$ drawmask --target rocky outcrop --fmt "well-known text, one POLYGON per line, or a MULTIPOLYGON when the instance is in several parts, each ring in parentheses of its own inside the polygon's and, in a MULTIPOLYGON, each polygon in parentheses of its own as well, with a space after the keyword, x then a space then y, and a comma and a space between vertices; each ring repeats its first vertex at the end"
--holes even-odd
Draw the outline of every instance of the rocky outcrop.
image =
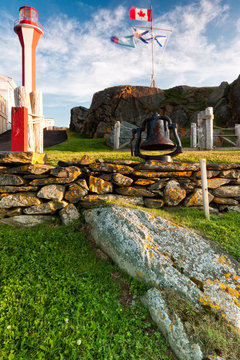
POLYGON ((112 130, 116 121, 120 121, 122 125, 120 140, 120 147, 124 142, 124 138, 131 136, 131 125, 140 126, 145 118, 156 112, 160 114, 169 116, 180 128, 185 127, 190 127, 190 122, 196 122, 198 112, 203 110, 210 105, 214 108, 215 124, 224 127, 233 127, 235 123, 240 123, 240 77, 230 85, 226 82, 222 82, 218 87, 202 87, 178 86, 165 90, 140 86, 117 86, 95 93, 89 110, 82 107, 76 107, 71 110, 71 114, 70 129, 84 134, 90 137, 104 137, 108 138, 108 144, 112 146, 113 142, 113 135, 112 130))
POLYGON ((83 124, 88 113, 88 109, 84 107, 80 106, 79 106, 71 109, 71 116, 70 129, 71 131, 80 132, 81 134, 82 130, 83 124))
MULTIPOLYGON (((90 137, 107 137, 116 122, 117 121, 129 123, 140 126, 145 118, 155 112, 170 116, 174 122, 177 122, 180 126, 185 125, 194 112, 202 110, 202 107, 206 106, 208 97, 212 90, 211 88, 193 88, 185 86, 180 86, 164 91, 160 89, 148 87, 126 85, 128 86, 118 86, 106 89, 94 94, 90 108, 87 114, 84 111, 84 116, 79 123, 81 128, 80 132, 90 137)), ((79 115, 79 108, 73 108, 71 114, 70 128, 75 129, 75 120, 79 115)))
POLYGON ((124 270, 133 277, 148 284, 150 289, 146 295, 144 301, 148 306, 154 319, 167 338, 178 358, 184 360, 206 359, 209 354, 203 354, 204 350, 193 341, 194 334, 185 334, 184 327, 180 319, 172 321, 168 315, 166 307, 159 291, 162 289, 174 291, 184 297, 187 301, 201 311, 207 308, 225 321, 229 326, 239 331, 240 327, 239 289, 240 285, 240 264, 233 260, 216 245, 194 232, 176 225, 160 217, 154 216, 142 210, 130 209, 114 205, 110 207, 85 211, 85 220, 89 226, 89 230, 97 245, 115 262, 124 270))

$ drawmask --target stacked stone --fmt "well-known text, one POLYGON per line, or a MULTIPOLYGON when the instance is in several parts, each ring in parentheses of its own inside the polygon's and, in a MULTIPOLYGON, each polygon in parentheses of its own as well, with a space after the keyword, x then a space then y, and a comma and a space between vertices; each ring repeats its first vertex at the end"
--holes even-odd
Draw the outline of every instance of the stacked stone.
MULTIPOLYGON (((178 206, 197 207, 202 207, 202 197, 200 165, 196 163, 164 163, 157 161, 149 161, 142 163, 121 160, 117 161, 110 161, 94 160, 85 155, 78 163, 59 162, 57 166, 46 165, 44 155, 39 155, 32 153, 0 153, 0 223, 17 224, 30 226, 47 221, 55 221, 60 217, 62 222, 66 224, 80 216, 76 206, 88 208, 104 204, 108 201, 126 202, 153 208, 178 206)), ((207 168, 209 199, 211 205, 216 211, 228 209, 240 211, 240 164, 209 164, 207 168)))

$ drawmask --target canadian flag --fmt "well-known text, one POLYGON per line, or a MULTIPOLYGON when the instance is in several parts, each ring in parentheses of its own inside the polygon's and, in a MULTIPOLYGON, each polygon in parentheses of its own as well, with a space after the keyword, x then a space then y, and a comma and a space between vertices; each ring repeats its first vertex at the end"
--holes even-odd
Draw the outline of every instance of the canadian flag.
POLYGON ((152 10, 150 9, 143 9, 135 8, 133 5, 130 10, 130 18, 135 20, 146 21, 152 21, 152 10))

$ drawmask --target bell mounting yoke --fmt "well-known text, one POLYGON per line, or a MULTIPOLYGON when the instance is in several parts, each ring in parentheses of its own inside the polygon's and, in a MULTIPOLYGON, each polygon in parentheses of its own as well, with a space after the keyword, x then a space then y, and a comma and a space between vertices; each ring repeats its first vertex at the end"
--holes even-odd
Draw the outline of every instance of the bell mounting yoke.
MULTIPOLYGON (((130 143, 131 145, 131 156, 133 156, 133 142, 136 139, 136 145, 135 143, 134 155, 141 158, 148 160, 158 160, 166 162, 173 162, 172 158, 176 156, 181 153, 182 153, 182 147, 180 139, 177 132, 177 125, 176 123, 172 123, 172 120, 167 116, 155 114, 152 117, 146 118, 143 122, 141 127, 132 130, 132 138, 130 143), (153 121, 157 121, 158 120, 163 120, 164 126, 165 131, 166 129, 166 124, 168 125, 168 129, 173 131, 173 135, 175 139, 177 144, 172 146, 176 146, 175 150, 172 152, 167 154, 159 155, 150 155, 142 154, 140 150, 142 138, 142 132, 144 132, 146 128, 146 126, 149 126, 149 123, 153 121), (137 136, 137 140, 136 138, 136 134, 137 136)), ((164 150, 162 149, 157 149, 160 150, 164 150)))

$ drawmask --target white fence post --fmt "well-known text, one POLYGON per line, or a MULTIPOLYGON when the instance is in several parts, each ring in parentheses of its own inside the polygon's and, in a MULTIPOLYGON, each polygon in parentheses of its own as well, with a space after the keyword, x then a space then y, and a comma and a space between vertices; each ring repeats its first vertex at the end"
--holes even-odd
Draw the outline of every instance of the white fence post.
POLYGON ((214 117, 213 112, 213 108, 211 107, 207 107, 209 108, 206 108, 204 117, 205 123, 205 148, 206 150, 210 150, 213 149, 213 121, 214 117))
POLYGON ((197 116, 198 134, 198 145, 201 151, 202 150, 211 150, 213 147, 213 121, 214 117, 213 112, 213 107, 209 107, 203 111, 199 112, 197 116))
POLYGON ((119 145, 120 133, 120 126, 121 126, 119 121, 117 121, 114 126, 114 150, 115 150, 119 149, 119 145))
POLYGON ((191 148, 196 148, 197 146, 197 124, 195 123, 191 123, 191 130, 190 145, 191 148))
POLYGON ((202 188, 203 200, 204 214, 207 219, 210 219, 209 212, 209 202, 208 193, 207 176, 206 163, 206 159, 200 159, 201 176, 202 188))
POLYGON ((240 124, 235 124, 235 133, 237 138, 236 142, 236 146, 239 147, 240 147, 240 124))
POLYGON ((32 112, 32 124, 33 130, 32 128, 34 140, 34 151, 38 153, 43 153, 43 121, 44 123, 43 112, 42 93, 39 89, 30 93, 30 97, 32 112))

